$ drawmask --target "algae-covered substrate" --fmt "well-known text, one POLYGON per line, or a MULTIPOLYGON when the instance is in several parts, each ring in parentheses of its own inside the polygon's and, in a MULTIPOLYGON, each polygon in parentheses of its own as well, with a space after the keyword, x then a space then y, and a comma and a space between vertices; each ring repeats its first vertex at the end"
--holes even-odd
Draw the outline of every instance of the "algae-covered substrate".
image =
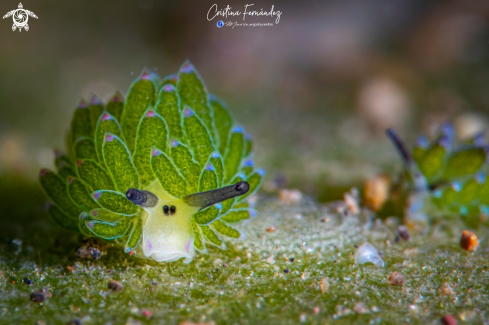
POLYGON ((400 223, 399 219, 391 218, 381 221, 365 210, 359 215, 343 215, 305 196, 298 200, 280 201, 276 195, 262 193, 256 200, 257 217, 238 227, 247 235, 242 241, 227 241, 227 251, 210 247, 208 255, 198 255, 189 265, 181 262, 160 264, 140 260, 126 254, 119 248, 110 248, 98 260, 78 260, 75 253, 81 238, 56 226, 44 213, 43 197, 37 184, 2 178, 1 214, 13 216, 4 218, 0 248, 0 324, 79 324, 186 324, 190 323, 219 324, 289 324, 408 323, 439 324, 442 317, 451 314, 461 323, 484 323, 489 309, 487 230, 475 230, 481 244, 475 252, 467 252, 459 247, 460 234, 464 228, 463 224, 455 221, 433 225, 426 231, 410 231, 410 240, 396 240, 396 230, 400 223), (358 246, 367 241, 382 252, 384 268, 370 264, 356 265, 354 257, 358 246), (52 293, 52 297, 42 303, 30 301, 30 294, 45 287, 52 293), (389 275, 398 271, 406 278, 402 286, 389 285, 389 275), (107 286, 112 279, 124 285, 121 291, 110 291, 107 286), (18 204, 20 196, 30 204, 18 204), (23 278, 31 279, 32 285, 25 284, 23 278))

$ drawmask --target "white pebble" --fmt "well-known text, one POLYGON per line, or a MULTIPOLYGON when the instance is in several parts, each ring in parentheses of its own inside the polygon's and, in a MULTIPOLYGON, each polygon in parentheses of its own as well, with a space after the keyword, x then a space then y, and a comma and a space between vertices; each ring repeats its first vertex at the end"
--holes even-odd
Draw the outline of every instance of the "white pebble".
POLYGON ((373 263, 375 266, 380 267, 384 267, 384 262, 380 256, 378 252, 370 243, 366 242, 364 244, 359 247, 355 255, 355 263, 358 264, 373 263))

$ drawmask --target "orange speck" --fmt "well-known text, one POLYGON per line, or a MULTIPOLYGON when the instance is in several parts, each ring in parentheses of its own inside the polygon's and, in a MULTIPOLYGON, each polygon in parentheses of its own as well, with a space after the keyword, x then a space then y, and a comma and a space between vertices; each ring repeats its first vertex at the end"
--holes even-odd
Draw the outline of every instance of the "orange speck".
POLYGON ((382 175, 377 175, 369 179, 365 182, 364 189, 365 202, 369 206, 375 211, 379 211, 387 200, 389 196, 390 188, 390 179, 388 176, 381 174, 382 175))
POLYGON ((278 228, 272 225, 265 228, 266 232, 272 233, 277 231, 278 229, 278 228))
POLYGON ((75 269, 71 266, 67 266, 67 270, 70 272, 73 272, 74 270, 75 269))
POLYGON ((12 284, 15 284, 15 281, 12 281, 12 284))
POLYGON ((479 244, 477 236, 473 232, 465 230, 464 230, 461 237, 460 242, 460 247, 464 249, 470 251, 475 251, 479 244))

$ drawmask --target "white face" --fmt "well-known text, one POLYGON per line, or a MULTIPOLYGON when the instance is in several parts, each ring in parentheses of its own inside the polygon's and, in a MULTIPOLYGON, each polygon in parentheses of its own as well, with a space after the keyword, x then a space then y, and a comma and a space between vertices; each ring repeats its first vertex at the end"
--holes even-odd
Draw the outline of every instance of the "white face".
POLYGON ((143 237, 139 247, 145 257, 153 259, 158 262, 169 262, 184 258, 186 263, 190 262, 193 258, 195 254, 194 245, 194 236, 191 221, 192 216, 199 208, 189 206, 180 199, 171 198, 162 188, 157 180, 144 190, 150 191, 158 197, 158 203, 152 208, 143 207, 144 211, 142 215, 143 225, 143 237))

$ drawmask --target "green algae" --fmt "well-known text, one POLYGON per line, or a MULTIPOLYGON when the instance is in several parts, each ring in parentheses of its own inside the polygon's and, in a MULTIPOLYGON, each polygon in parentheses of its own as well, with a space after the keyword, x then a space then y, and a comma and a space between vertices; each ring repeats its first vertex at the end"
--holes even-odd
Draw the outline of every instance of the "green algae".
POLYGON ((53 224, 43 212, 43 196, 37 186, 24 181, 2 178, 0 208, 2 223, 0 230, 0 324, 34 324, 38 321, 45 321, 49 324, 66 323, 78 319, 84 324, 176 324, 185 321, 225 324, 289 324, 412 323, 417 324, 436 323, 444 315, 451 313, 462 323, 481 323, 487 320, 489 271, 487 229, 477 230, 481 245, 475 253, 468 253, 459 248, 458 241, 462 225, 453 220, 450 224, 433 225, 429 233, 411 232, 411 241, 395 242, 397 219, 390 218, 382 222, 365 212, 360 216, 341 216, 307 198, 295 203, 286 204, 273 197, 260 197, 256 204, 257 217, 236 227, 247 236, 241 241, 227 241, 227 251, 208 246, 209 255, 198 254, 191 264, 143 262, 124 253, 121 248, 110 248, 99 260, 77 260, 75 250, 81 238, 53 224), (384 254, 385 268, 354 264, 355 245, 361 245, 366 239, 384 254), (53 297, 42 304, 30 302, 29 294, 44 287, 50 288, 53 297), (388 285, 387 279, 393 271, 401 272, 407 278, 403 287, 388 285), (111 279, 119 281, 125 286, 121 292, 112 292, 106 287, 111 279), (438 289, 448 282, 455 293, 451 296, 443 296, 438 289), (319 281, 328 278, 329 289, 322 294, 319 281), (24 276, 33 281, 31 286, 22 282, 24 276), (264 230, 272 225, 278 229, 274 232, 264 230), (21 247, 12 241, 16 239, 22 240, 21 247))

